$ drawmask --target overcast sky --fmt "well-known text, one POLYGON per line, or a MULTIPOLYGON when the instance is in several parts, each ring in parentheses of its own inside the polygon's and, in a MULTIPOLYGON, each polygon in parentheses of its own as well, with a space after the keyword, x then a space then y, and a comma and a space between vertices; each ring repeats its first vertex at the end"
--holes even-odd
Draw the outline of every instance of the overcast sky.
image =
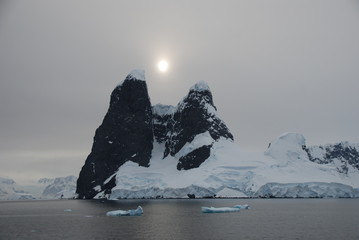
POLYGON ((147 82, 152 104, 160 103, 176 105, 188 92, 189 88, 199 80, 208 82, 221 118, 225 121, 241 148, 250 151, 264 151, 270 142, 284 132, 300 132, 307 138, 307 145, 332 143, 345 140, 359 143, 359 1, 320 0, 276 1, 223 1, 195 0, 177 1, 122 1, 30 0, 0 0, 0 177, 9 177, 22 184, 30 183, 41 177, 55 177, 73 174, 77 176, 91 148, 95 129, 100 125, 108 107, 111 91, 134 68, 145 69, 147 82), (170 66, 166 73, 160 73, 156 66, 161 58, 169 60, 170 66))

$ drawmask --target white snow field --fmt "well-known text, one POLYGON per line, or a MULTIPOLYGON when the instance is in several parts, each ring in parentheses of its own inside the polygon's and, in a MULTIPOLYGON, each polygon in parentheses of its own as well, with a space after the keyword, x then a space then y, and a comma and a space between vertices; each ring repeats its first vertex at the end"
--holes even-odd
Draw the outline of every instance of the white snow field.
POLYGON ((243 151, 233 142, 225 139, 213 140, 205 131, 194 138, 193 142, 187 143, 175 157, 169 156, 162 160, 164 145, 155 143, 149 168, 141 167, 136 163, 130 161, 121 166, 116 175, 116 185, 109 196, 99 192, 95 198, 101 198, 105 197, 110 199, 131 198, 187 198, 187 194, 193 194, 197 197, 319 197, 358 197, 359 179, 359 171, 349 165, 348 174, 338 173, 336 163, 320 164, 310 161, 306 153, 302 148, 306 141, 302 134, 294 133, 285 133, 271 143, 270 147, 263 153, 256 153, 243 151), (176 167, 179 157, 195 147, 206 145, 213 141, 211 156, 198 168, 187 170, 178 171, 176 167))
POLYGON ((143 210, 141 206, 138 206, 137 209, 133 210, 120 210, 110 211, 105 214, 108 216, 141 216, 143 214, 143 210))

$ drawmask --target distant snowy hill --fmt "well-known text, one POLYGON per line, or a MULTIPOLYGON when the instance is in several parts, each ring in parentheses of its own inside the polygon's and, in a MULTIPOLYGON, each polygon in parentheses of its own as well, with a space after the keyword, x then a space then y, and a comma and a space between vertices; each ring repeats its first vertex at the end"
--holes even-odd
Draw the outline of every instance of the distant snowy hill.
POLYGON ((19 190, 17 190, 15 186, 16 184, 14 180, 5 178, 0 178, 0 200, 20 200, 31 199, 35 199, 35 198, 32 194, 19 190))
POLYGON ((218 116, 209 87, 205 82, 199 82, 190 89, 188 94, 176 107, 159 104, 151 107, 143 71, 136 70, 130 73, 122 83, 116 87, 111 96, 110 106, 102 124, 96 131, 92 150, 81 171, 77 184, 77 191, 79 198, 167 198, 206 197, 358 197, 359 179, 358 144, 343 143, 323 146, 306 146, 304 135, 297 133, 285 133, 272 142, 264 153, 252 153, 241 150, 233 140, 233 136, 222 120, 218 116))
POLYGON ((51 199, 70 198, 75 198, 76 185, 77 177, 73 176, 66 176, 68 177, 50 178, 43 178, 38 180, 37 184, 24 186, 16 184, 14 180, 4 178, 0 178, 0 200, 13 200, 36 199, 51 199))
POLYGON ((75 196, 76 187, 77 177, 73 176, 68 176, 66 177, 61 177, 53 179, 52 180, 47 182, 48 183, 49 183, 43 191, 42 196, 43 199, 49 199, 70 198, 74 198, 75 196))

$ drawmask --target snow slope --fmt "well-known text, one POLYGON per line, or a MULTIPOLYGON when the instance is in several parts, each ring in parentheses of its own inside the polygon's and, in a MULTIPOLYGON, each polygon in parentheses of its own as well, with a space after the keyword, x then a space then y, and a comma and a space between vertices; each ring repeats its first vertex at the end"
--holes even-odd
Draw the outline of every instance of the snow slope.
MULTIPOLYGON (((236 144, 223 138, 216 140, 211 148, 211 155, 200 167, 184 171, 178 171, 176 167, 178 160, 175 156, 168 156, 162 159, 164 145, 155 143, 149 168, 141 167, 136 163, 128 162, 120 167, 116 175, 116 185, 109 196, 102 193, 97 194, 96 198, 107 197, 111 199, 128 198, 154 198, 158 197, 171 198, 186 198, 188 194, 193 194, 197 197, 211 197, 215 196, 236 197, 252 197, 261 196, 266 197, 270 196, 279 197, 356 197, 359 186, 359 171, 354 169, 346 174, 338 172, 336 167, 330 164, 318 164, 309 160, 304 148, 305 140, 301 134, 293 133, 285 133, 272 143, 265 153, 255 153, 242 151, 236 144)), ((207 135, 203 132, 196 140, 207 135)))

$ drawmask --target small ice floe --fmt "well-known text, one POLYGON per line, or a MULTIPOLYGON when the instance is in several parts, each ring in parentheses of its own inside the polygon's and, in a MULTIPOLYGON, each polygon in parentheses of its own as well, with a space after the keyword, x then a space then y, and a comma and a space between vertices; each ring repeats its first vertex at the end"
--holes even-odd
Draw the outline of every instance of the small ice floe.
POLYGON ((72 212, 72 209, 65 209, 64 212, 72 212))
POLYGON ((202 207, 201 209, 203 213, 224 213, 235 212, 239 212, 240 210, 240 208, 230 207, 221 207, 217 208, 213 207, 202 207))
POLYGON ((141 206, 138 206, 137 209, 133 210, 120 210, 110 211, 105 214, 108 216, 141 216, 143 214, 143 210, 141 206))
POLYGON ((247 204, 243 204, 245 205, 237 205, 233 206, 233 208, 244 209, 250 209, 250 206, 247 204))

